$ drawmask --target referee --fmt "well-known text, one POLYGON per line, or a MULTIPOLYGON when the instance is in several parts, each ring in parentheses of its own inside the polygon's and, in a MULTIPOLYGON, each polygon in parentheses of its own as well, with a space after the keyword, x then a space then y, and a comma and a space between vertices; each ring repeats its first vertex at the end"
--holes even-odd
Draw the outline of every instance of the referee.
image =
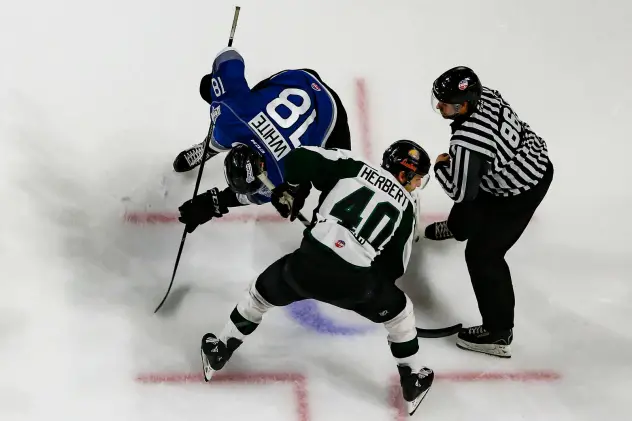
POLYGON ((545 141, 532 131, 528 124, 521 120, 497 91, 483 87, 477 75, 468 67, 455 67, 442 74, 433 83, 433 107, 446 119, 452 120, 449 153, 438 155, 434 168, 436 179, 454 203, 447 221, 437 222, 425 227, 425 237, 434 240, 454 239, 466 242, 465 258, 483 324, 464 329, 458 334, 457 343, 458 348, 506 358, 511 357, 511 345, 513 337, 515 299, 510 271, 504 256, 521 236, 547 192, 552 181, 554 170, 549 158, 545 141))

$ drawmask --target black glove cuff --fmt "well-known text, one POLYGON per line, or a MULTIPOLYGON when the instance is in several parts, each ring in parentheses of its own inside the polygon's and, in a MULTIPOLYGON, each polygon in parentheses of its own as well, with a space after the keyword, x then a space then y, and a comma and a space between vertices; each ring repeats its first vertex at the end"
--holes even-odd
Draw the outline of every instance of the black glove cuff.
POLYGON ((436 171, 436 169, 447 168, 451 165, 450 162, 451 161, 441 161, 436 163, 435 163, 434 167, 436 171))
POLYGON ((221 204, 229 208, 233 207, 246 206, 242 203, 240 203, 235 192, 228 187, 219 193, 218 197, 221 204))

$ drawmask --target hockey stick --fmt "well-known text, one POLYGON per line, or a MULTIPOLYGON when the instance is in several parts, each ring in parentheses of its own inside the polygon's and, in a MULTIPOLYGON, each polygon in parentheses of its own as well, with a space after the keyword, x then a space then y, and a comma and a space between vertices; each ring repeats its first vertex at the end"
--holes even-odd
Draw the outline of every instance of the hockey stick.
MULTIPOLYGON (((258 177, 269 190, 272 191, 275 187, 274 185, 265 174, 261 173, 258 177)), ((297 218, 305 227, 309 227, 310 226, 310 222, 299 212, 297 218)), ((284 195, 284 199, 291 202, 292 200, 291 196, 288 195, 290 194, 285 193, 284 195)))
MULTIPOLYGON (((205 142, 200 166, 199 170, 193 195, 194 198, 197 194, 200 184, 205 162, 205 157, 208 151, 210 140, 213 134, 215 120, 211 117, 211 121, 208 134, 205 142)), ((186 229, 185 227, 181 240, 173 271, 170 283, 167 291, 164 297, 154 312, 154 313, 158 312, 165 302, 171 290, 182 253, 187 233, 186 229)), ((232 46, 237 24, 237 22, 240 10, 240 6, 236 6, 235 9, 233 21, 229 38, 228 45, 230 47, 232 46)))
POLYGON ((460 323, 455 325, 443 328, 433 329, 427 329, 417 328, 417 337, 426 338, 438 338, 451 336, 458 333, 462 329, 462 324, 460 323))

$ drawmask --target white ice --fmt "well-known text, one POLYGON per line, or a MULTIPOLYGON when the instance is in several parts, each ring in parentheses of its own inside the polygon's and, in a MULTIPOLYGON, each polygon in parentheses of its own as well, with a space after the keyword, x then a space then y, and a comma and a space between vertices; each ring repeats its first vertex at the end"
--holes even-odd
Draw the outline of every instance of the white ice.
MULTIPOLYGON (((3 202, 0 218, 2 285, 0 296, 0 420, 67 420, 295 420, 297 416, 291 384, 141 384, 134 379, 144 373, 200 374, 199 341, 204 332, 219 330, 250 281, 271 262, 298 246, 302 227, 297 223, 209 223, 188 236, 173 295, 162 313, 152 314, 168 284, 182 232, 181 224, 137 225, 122 222, 124 210, 173 211, 192 194, 197 173, 174 175, 170 166, 178 151, 202 140, 208 128, 208 108, 198 94, 199 78, 208 72, 215 54, 226 45, 235 3, 222 1, 23 1, 3 2, 0 18, 0 191, 3 202)), ((630 155, 629 100, 632 96, 632 5, 624 1, 352 1, 244 0, 234 44, 246 58, 247 79, 252 83, 283 68, 312 67, 340 94, 349 112, 354 147, 359 147, 359 117, 355 105, 354 78, 366 79, 374 161, 391 141, 407 137, 422 143, 433 157, 447 150, 449 124, 431 110, 429 93, 433 79, 448 68, 462 63, 476 69, 484 84, 499 90, 518 112, 547 141, 556 172, 551 189, 524 236, 508 255, 517 297, 514 357, 505 361, 456 349, 453 338, 420 340, 424 362, 441 375, 466 372, 517 373, 548 370, 561 375, 556 381, 438 381, 414 417, 426 420, 585 420, 628 419, 632 369, 632 285, 630 155)), ((230 363, 226 372, 293 372, 306 376, 308 411, 302 420, 392 420, 397 415, 389 403, 389 387, 396 370, 381 327, 361 336, 324 336, 301 327, 279 308, 271 313, 230 363)), ((418 325, 430 327, 461 321, 467 325, 481 322, 463 258, 463 243, 418 242, 408 274, 399 282, 415 302, 418 325)), ((425 214, 447 213, 451 203, 435 182, 424 191, 425 214)), ((205 166, 202 189, 224 185, 220 158, 205 166)), ((363 325, 359 317, 323 306, 323 311, 340 322, 363 325)), ((272 213, 269 206, 234 213, 272 213)))

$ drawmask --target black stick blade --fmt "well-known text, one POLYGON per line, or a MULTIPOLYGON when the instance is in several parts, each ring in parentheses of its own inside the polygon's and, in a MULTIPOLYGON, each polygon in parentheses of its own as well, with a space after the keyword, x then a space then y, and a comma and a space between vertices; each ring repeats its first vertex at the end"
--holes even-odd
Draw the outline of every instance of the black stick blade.
POLYGON ((434 329, 427 329, 417 328, 417 336, 423 338, 438 338, 451 336, 458 333, 462 328, 462 324, 461 323, 442 328, 434 329))

